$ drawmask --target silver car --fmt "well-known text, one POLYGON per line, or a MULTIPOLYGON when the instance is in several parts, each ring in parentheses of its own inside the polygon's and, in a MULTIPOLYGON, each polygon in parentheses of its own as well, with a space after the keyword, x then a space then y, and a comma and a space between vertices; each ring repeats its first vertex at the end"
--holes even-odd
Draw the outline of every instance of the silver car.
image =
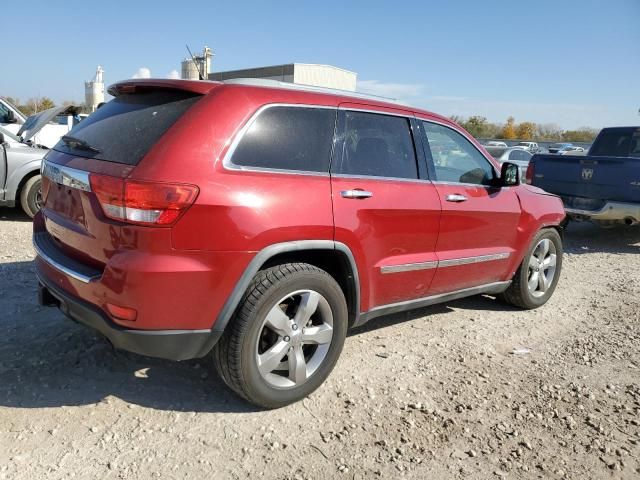
POLYGON ((506 161, 517 164, 520 168, 520 175, 521 179, 524 179, 530 161, 533 155, 530 152, 519 147, 484 147, 490 155, 502 164, 502 163, 506 161))
POLYGON ((30 218, 34 216, 40 208, 42 203, 40 170, 42 159, 48 150, 44 147, 32 146, 21 138, 0 127, 0 206, 14 207, 18 203, 30 218))

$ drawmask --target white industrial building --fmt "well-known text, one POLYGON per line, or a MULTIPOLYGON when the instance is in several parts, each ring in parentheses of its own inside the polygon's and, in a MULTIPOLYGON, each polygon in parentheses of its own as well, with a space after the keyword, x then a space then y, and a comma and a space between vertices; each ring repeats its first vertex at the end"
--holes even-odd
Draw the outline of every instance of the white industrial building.
POLYGON ((89 113, 94 112, 99 104, 105 101, 105 92, 103 75, 104 71, 101 66, 98 66, 93 80, 85 82, 85 104, 89 113))
POLYGON ((241 78, 269 79, 298 84, 352 91, 356 91, 357 73, 329 65, 293 63, 287 64, 221 72, 209 73, 208 80, 220 81, 241 78))
POLYGON ((203 79, 207 79, 211 71, 213 52, 209 47, 205 46, 202 55, 196 55, 192 58, 186 58, 181 63, 181 79, 200 80, 200 72, 203 76, 203 79))

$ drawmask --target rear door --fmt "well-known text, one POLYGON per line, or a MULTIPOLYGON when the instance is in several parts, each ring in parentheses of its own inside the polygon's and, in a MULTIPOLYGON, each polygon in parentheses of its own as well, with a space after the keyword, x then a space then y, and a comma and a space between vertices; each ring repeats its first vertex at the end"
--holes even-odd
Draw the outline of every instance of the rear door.
POLYGON ((432 294, 451 292, 504 280, 508 275, 509 258, 515 250, 518 223, 521 212, 518 198, 513 188, 497 188, 490 185, 497 173, 493 165, 463 134, 452 127, 429 121, 421 121, 429 167, 442 207, 439 236, 436 247, 439 265, 430 290, 432 294))
POLYGON ((342 104, 339 109, 336 147, 331 168, 331 177, 336 241, 345 243, 351 247, 361 274, 361 312, 375 307, 427 296, 437 263, 435 252, 440 216, 440 202, 435 188, 428 179, 425 164, 417 161, 423 151, 420 143, 413 140, 419 135, 412 114, 401 110, 367 111, 367 106, 358 104, 342 104))

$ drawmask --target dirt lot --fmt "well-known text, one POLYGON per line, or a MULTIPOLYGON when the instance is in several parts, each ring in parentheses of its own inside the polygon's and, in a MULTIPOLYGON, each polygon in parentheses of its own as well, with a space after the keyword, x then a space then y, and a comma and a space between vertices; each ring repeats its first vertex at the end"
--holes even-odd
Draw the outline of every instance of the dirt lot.
POLYGON ((258 411, 230 394, 212 372, 209 359, 176 364, 113 351, 109 344, 64 318, 57 310, 37 306, 29 220, 9 209, 0 210, 0 478, 23 479, 56 478, 314 478, 639 478, 640 468, 640 228, 605 230, 589 225, 571 225, 567 235, 567 250, 561 281, 551 302, 537 311, 521 312, 487 297, 472 298, 403 315, 378 319, 350 335, 338 365, 325 385, 304 402, 276 411, 258 411), (529 352, 511 353, 525 347, 529 352))

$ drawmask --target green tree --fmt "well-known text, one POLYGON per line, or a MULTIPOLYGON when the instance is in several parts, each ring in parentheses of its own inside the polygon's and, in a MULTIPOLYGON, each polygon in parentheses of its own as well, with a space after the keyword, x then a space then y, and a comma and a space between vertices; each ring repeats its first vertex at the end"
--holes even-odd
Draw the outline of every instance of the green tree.
POLYGON ((581 128, 576 130, 568 130, 562 133, 562 137, 564 141, 571 142, 583 142, 588 143, 593 141, 598 133, 598 131, 594 129, 586 127, 581 128))
POLYGON ((488 122, 486 118, 481 116, 472 116, 466 121, 462 125, 473 137, 478 138, 484 138, 486 135, 488 122))

